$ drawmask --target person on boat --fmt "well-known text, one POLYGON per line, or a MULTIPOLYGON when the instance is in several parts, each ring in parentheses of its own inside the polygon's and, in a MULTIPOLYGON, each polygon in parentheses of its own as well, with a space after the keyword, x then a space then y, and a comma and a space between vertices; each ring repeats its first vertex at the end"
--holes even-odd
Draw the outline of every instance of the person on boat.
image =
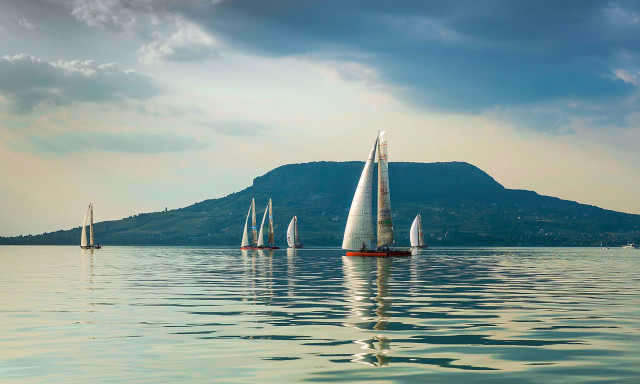
POLYGON ((365 251, 366 249, 366 244, 364 241, 362 244, 361 251, 365 251))

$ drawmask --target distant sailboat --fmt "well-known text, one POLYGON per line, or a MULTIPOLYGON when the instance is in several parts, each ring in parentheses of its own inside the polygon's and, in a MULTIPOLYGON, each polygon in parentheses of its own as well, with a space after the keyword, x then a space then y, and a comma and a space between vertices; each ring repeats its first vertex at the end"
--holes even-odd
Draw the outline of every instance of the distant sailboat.
POLYGON ((294 216, 291 221, 288 227, 287 232, 287 241, 289 248, 302 248, 303 244, 299 242, 298 233, 297 220, 297 216, 294 216))
POLYGON ((280 249, 274 243, 274 232, 273 221, 272 202, 270 198, 263 216, 259 232, 257 234, 255 203, 255 199, 252 198, 252 202, 249 209, 245 223, 242 240, 241 249, 280 249), (264 224, 268 214, 269 220, 269 232, 267 245, 264 244, 264 224), (252 242, 249 242, 249 236, 247 231, 249 218, 251 215, 252 219, 252 242))
POLYGON ((375 256, 379 257, 394 256, 410 256, 412 252, 405 250, 393 250, 388 247, 395 242, 393 229, 389 190, 388 161, 386 131, 381 131, 378 135, 370 152, 358 183, 350 209, 343 240, 342 248, 347 251, 346 256, 375 256), (372 186, 374 162, 374 155, 378 165, 378 174, 377 241, 375 245, 372 221, 372 186))
POLYGON ((93 221, 93 204, 94 203, 90 202, 83 221, 81 237, 81 245, 80 245, 82 249, 99 249, 102 247, 98 244, 94 244, 93 221), (87 237, 86 228, 88 218, 89 220, 89 241, 87 241, 87 237))
POLYGON ((411 226, 410 233, 410 239, 411 247, 419 249, 426 248, 429 246, 425 244, 424 240, 422 224, 421 216, 419 213, 415 218, 411 226))

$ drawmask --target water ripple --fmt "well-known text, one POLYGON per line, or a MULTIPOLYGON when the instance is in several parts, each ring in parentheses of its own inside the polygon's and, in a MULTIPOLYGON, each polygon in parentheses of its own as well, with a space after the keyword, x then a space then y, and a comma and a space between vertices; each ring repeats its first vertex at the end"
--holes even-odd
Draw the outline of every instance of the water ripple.
POLYGON ((231 382, 368 381, 550 382, 634 382, 640 380, 640 252, 593 249, 433 249, 407 259, 346 258, 338 249, 255 251, 207 248, 109 247, 94 252, 80 251, 75 247, 0 247, 0 382, 182 382, 223 381, 231 382))

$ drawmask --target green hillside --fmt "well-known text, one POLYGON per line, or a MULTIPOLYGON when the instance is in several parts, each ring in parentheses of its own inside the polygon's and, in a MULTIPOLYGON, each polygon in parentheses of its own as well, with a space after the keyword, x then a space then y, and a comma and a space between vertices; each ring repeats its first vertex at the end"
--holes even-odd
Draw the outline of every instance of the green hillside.
MULTIPOLYGON (((617 245, 631 241, 640 242, 640 215, 627 214, 542 195, 530 191, 506 189, 483 171, 468 163, 450 162, 446 163, 390 163, 391 196, 397 243, 407 246, 410 223, 418 212, 422 214, 425 236, 430 245, 477 245, 570 246, 617 245)), ((284 247, 286 226, 293 215, 298 215, 301 240, 308 245, 340 246, 349 207, 363 164, 359 162, 316 162, 281 166, 254 180, 252 186, 222 198, 206 200, 187 207, 166 212, 145 213, 120 220, 95 223, 96 238, 104 245, 156 244, 161 245, 238 245, 251 197, 255 197, 260 217, 269 197, 273 198, 276 242, 284 247)), ((79 244, 80 227, 41 235, 0 238, 0 244, 79 244)))

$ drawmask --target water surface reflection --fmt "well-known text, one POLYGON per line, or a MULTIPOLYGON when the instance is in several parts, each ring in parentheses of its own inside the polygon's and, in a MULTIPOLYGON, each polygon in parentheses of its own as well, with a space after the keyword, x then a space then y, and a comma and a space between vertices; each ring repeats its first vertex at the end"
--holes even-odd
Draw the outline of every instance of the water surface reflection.
POLYGON ((349 380, 494 382, 498 381, 547 382, 632 381, 640 376, 637 362, 640 358, 640 267, 637 256, 615 250, 585 249, 431 249, 407 259, 348 258, 339 250, 322 249, 248 250, 201 248, 106 247, 98 251, 78 251, 77 247, 0 247, 0 334, 0 382, 80 382, 93 381, 196 382, 214 380, 239 382, 340 381, 349 380))

